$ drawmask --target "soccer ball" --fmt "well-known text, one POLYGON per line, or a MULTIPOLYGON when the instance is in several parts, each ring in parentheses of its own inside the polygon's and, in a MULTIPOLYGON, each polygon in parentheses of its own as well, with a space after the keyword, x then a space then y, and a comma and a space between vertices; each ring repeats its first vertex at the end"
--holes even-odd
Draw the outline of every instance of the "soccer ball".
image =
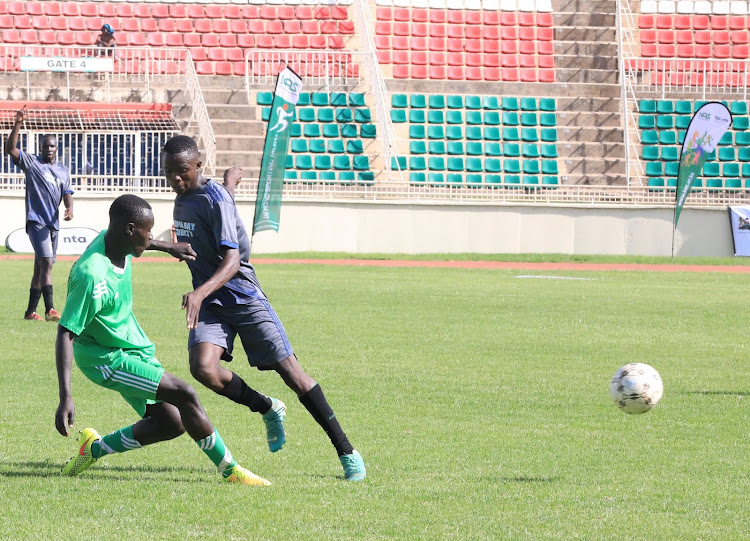
POLYGON ((642 363, 630 363, 620 368, 613 377, 610 383, 609 389, 611 397, 617 406, 625 412, 631 414, 640 414, 650 411, 659 401, 663 394, 663 383, 659 373, 650 365, 642 363))

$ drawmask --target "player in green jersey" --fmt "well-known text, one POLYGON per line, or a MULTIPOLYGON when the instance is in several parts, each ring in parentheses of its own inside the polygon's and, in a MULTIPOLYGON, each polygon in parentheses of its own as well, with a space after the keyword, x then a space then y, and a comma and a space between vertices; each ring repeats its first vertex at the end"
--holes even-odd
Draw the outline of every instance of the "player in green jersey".
MULTIPOLYGON (((119 392, 141 417, 138 422, 101 438, 94 429, 86 428, 80 433, 77 454, 67 462, 63 469, 64 475, 78 475, 104 455, 128 451, 161 441, 169 440, 187 432, 212 461, 228 482, 250 485, 266 485, 270 483, 237 464, 219 434, 213 427, 192 386, 164 370, 154 356, 155 348, 141 328, 132 312, 131 257, 138 257, 150 246, 154 221, 150 204, 135 195, 127 194, 117 198, 111 206, 109 227, 92 242, 71 270, 68 283, 68 297, 59 325, 55 348, 60 400, 55 419, 57 431, 65 437, 73 425, 75 408, 71 393, 71 368, 73 359, 87 378, 100 386, 119 392)), ((190 247, 182 245, 182 259, 192 257, 190 247)))

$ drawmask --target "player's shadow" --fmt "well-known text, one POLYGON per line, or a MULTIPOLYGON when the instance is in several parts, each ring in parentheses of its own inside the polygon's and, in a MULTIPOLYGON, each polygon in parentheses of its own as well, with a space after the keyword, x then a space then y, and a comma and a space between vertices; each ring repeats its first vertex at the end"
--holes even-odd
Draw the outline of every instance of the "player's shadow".
POLYGON ((709 391, 687 391, 682 394, 702 395, 713 396, 729 396, 746 397, 750 397, 750 391, 737 391, 715 390, 709 391))
MULTIPOLYGON (((172 480, 179 482, 207 482, 212 481, 212 477, 209 473, 187 467, 173 466, 126 467, 114 465, 108 465, 102 468, 86 471, 85 476, 90 479, 105 479, 109 481, 128 481, 148 479, 164 479, 166 475, 173 474, 172 480), (135 478, 132 474, 136 474, 135 478)), ((55 477, 60 477, 63 465, 51 462, 35 461, 15 462, 11 461, 4 463, 17 471, 0 471, 0 477, 14 478, 23 477, 38 477, 42 476, 55 477)))

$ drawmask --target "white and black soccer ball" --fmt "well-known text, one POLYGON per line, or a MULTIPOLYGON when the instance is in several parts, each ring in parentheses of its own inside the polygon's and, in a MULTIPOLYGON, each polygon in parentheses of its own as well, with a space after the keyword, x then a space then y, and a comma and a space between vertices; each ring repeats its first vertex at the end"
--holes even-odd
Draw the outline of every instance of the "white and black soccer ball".
POLYGON ((663 394, 663 384, 660 374, 650 365, 642 363, 630 363, 620 368, 613 377, 610 383, 609 389, 611 397, 617 406, 625 412, 631 414, 640 414, 650 411, 659 401, 663 394))

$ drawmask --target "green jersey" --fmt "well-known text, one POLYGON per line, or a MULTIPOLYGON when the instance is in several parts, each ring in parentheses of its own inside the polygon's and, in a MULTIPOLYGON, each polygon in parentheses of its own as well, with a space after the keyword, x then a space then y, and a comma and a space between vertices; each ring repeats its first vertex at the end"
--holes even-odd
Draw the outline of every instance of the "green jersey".
POLYGON ((78 366, 93 366, 119 358, 123 350, 136 350, 147 359, 154 356, 155 348, 136 320, 132 310, 131 255, 126 256, 124 269, 114 266, 105 253, 104 230, 91 243, 72 268, 69 276, 67 301, 59 324, 78 336, 74 343, 74 355, 78 366))

